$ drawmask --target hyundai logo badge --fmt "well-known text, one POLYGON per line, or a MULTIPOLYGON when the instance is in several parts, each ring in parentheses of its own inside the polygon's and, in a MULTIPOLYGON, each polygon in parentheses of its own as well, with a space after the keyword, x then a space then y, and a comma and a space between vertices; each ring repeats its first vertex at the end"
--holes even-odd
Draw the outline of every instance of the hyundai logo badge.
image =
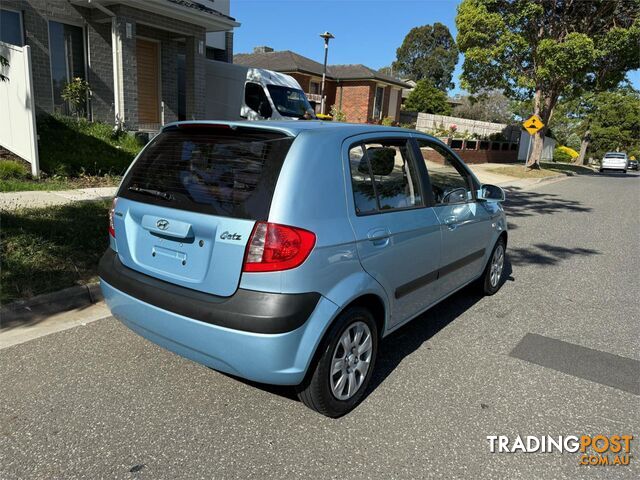
POLYGON ((169 226, 169 222, 165 219, 161 219, 156 222, 156 224, 157 228, 161 230, 167 230, 169 226))

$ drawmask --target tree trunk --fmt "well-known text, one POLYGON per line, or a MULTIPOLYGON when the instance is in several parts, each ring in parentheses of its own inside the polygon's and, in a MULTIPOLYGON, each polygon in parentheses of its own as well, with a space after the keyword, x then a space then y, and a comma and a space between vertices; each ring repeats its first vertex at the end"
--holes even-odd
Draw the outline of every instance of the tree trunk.
POLYGON ((531 140, 533 145, 530 148, 530 155, 527 162, 527 167, 532 168, 540 168, 539 164, 543 150, 544 142, 544 134, 547 128, 543 128, 535 134, 531 140))
POLYGON ((579 165, 585 165, 586 158, 586 154, 588 147, 590 143, 590 132, 591 131, 587 130, 584 135, 581 141, 581 145, 579 155, 574 162, 579 165))
POLYGON ((554 108, 557 101, 557 94, 553 91, 543 93, 541 88, 537 88, 534 97, 534 113, 540 117, 545 126, 534 135, 532 140, 533 144, 530 150, 530 154, 525 165, 530 168, 540 168, 539 165, 543 151, 545 135, 547 131, 549 122, 554 108))

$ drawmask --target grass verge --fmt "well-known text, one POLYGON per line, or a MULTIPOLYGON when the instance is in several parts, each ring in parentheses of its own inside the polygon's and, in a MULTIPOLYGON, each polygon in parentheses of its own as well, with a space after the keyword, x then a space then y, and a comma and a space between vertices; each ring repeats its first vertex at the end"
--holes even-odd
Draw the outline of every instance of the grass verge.
POLYGON ((593 174, 593 170, 587 167, 570 164, 558 163, 545 163, 543 162, 540 169, 525 169, 523 164, 503 166, 487 169, 488 171, 499 174, 519 178, 543 178, 555 176, 562 174, 569 176, 577 174, 593 174))
POLYGON ((0 212, 0 304, 58 290, 75 285, 86 283, 96 278, 98 261, 108 245, 107 232, 109 200, 95 202, 80 202, 68 205, 36 209, 28 209, 0 212))
POLYGON ((52 191, 99 187, 111 187, 118 186, 121 177, 108 175, 102 176, 85 176, 70 178, 72 177, 59 177, 39 179, 21 178, 10 178, 4 179, 0 178, 0 192, 35 191, 52 191))

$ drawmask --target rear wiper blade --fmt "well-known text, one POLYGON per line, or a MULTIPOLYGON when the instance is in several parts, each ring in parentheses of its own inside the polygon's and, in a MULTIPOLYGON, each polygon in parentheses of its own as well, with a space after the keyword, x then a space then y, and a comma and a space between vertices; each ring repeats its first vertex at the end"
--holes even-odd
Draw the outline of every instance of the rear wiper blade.
POLYGON ((136 186, 132 186, 127 189, 133 191, 140 193, 147 194, 162 198, 166 200, 171 201, 174 199, 172 195, 166 192, 163 192, 158 190, 142 188, 136 186))

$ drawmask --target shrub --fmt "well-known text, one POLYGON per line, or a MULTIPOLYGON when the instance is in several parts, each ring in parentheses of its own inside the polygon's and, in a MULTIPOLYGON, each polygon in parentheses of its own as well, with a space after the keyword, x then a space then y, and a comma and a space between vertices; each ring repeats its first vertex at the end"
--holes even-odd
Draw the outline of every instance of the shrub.
POLYGON ((22 163, 14 160, 0 160, 0 179, 4 180, 9 179, 22 179, 26 178, 30 175, 29 171, 26 166, 22 163))
POLYGON ((387 126, 395 126, 396 124, 395 120, 391 117, 384 117, 382 121, 382 125, 387 126))
POLYGON ((84 116, 86 111, 86 102, 88 93, 90 88, 88 83, 80 77, 76 77, 70 82, 65 85, 62 92, 61 97, 71 105, 71 108, 76 117, 84 116))
POLYGON ((570 154, 560 148, 561 147, 557 147, 554 149, 553 160, 554 162, 571 163, 572 163, 573 160, 570 154))
POLYGON ((330 112, 330 113, 332 117, 333 121, 342 122, 346 122, 347 120, 346 114, 335 105, 332 105, 330 112))
POLYGON ((99 122, 90 122, 83 118, 75 118, 58 115, 51 116, 47 115, 38 118, 39 150, 41 170, 50 175, 76 176, 80 174, 99 175, 109 174, 122 175, 141 147, 133 135, 121 131, 114 131, 111 125, 99 122))
POLYGON ((573 149, 567 146, 559 146, 557 148, 568 154, 571 158, 572 160, 578 157, 579 155, 579 153, 573 149))

